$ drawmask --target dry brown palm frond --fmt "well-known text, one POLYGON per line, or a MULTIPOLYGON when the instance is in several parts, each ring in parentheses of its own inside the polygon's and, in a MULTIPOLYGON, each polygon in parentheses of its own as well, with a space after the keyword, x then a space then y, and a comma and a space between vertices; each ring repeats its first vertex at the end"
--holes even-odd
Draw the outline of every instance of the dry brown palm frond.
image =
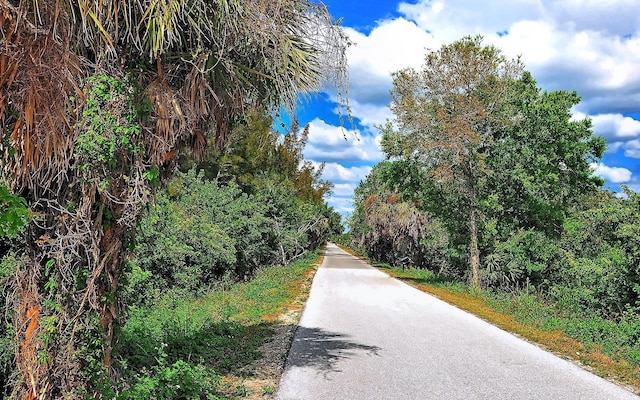
POLYGON ((161 75, 145 88, 145 95, 151 106, 153 111, 151 119, 154 125, 152 137, 146 139, 147 151, 149 156, 154 164, 161 164, 168 154, 174 151, 179 141, 185 139, 185 135, 190 126, 188 118, 189 116, 184 113, 181 103, 185 103, 180 98, 178 93, 172 89, 162 75, 161 75))
POLYGON ((60 171, 64 171, 70 160, 75 139, 71 127, 75 115, 70 100, 65 94, 82 100, 82 94, 78 86, 82 61, 68 50, 67 46, 53 33, 34 28, 33 24, 25 23, 24 16, 16 14, 16 10, 6 8, 3 1, 1 10, 3 14, 2 24, 4 40, 0 44, 2 48, 0 64, 0 97, 4 99, 0 104, 0 112, 3 116, 6 129, 11 132, 9 140, 13 157, 9 157, 9 149, 4 149, 7 162, 6 168, 13 180, 12 184, 16 188, 27 187, 35 191, 48 188, 54 180, 60 180, 60 171))

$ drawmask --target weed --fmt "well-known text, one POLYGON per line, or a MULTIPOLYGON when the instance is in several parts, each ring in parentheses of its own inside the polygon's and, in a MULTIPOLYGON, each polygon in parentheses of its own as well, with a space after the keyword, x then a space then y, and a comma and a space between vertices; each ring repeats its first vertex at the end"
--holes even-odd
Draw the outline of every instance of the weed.
POLYGON ((271 395, 275 393, 275 388, 272 386, 266 385, 262 387, 262 394, 263 396, 267 395, 271 395))
MULTIPOLYGON (((130 388, 121 395, 121 399, 146 398, 168 399, 175 398, 213 399, 218 398, 242 398, 248 396, 250 391, 243 383, 248 372, 246 367, 262 356, 258 348, 272 338, 276 316, 282 314, 297 296, 301 289, 301 283, 313 268, 318 258, 318 254, 311 254, 297 262, 285 267, 280 266, 261 269, 252 280, 219 288, 202 297, 197 297, 185 291, 169 291, 150 307, 130 308, 127 322, 123 326, 118 351, 119 366, 130 388)), ((266 385, 261 392, 276 391, 272 386, 266 385)))

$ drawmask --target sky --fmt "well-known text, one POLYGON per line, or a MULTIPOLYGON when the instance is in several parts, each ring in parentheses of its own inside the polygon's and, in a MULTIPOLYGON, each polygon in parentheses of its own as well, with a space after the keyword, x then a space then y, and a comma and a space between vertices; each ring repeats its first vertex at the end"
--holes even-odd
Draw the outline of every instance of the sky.
POLYGON ((594 135, 606 137, 608 149, 601 161, 593 166, 595 174, 604 178, 608 189, 619 193, 621 183, 640 193, 640 0, 412 0, 404 1, 382 0, 323 0, 334 18, 343 18, 341 23, 353 44, 347 54, 349 65, 349 99, 354 119, 353 125, 348 122, 341 126, 336 110, 336 96, 331 93, 323 93, 304 106, 298 115, 300 122, 311 127, 304 158, 318 164, 325 162, 323 178, 334 183, 334 190, 327 202, 343 215, 347 215, 353 210, 352 197, 354 188, 384 156, 379 147, 380 133, 376 127, 393 118, 388 106, 390 102, 391 73, 406 67, 420 68, 426 53, 466 36, 480 34, 484 36, 484 44, 496 45, 509 58, 521 57, 526 69, 532 73, 540 88, 547 91, 560 90, 576 91, 583 99, 572 111, 575 119, 592 118, 594 135))

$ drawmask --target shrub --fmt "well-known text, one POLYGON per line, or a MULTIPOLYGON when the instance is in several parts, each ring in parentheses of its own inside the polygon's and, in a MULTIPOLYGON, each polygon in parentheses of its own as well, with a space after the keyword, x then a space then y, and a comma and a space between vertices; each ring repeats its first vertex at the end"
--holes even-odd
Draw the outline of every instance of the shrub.
POLYGON ((150 372, 139 376, 131 388, 118 397, 123 400, 152 399, 162 400, 179 399, 198 400, 202 399, 211 400, 218 399, 218 387, 220 383, 220 377, 211 368, 179 360, 169 365, 162 364, 154 366, 150 372))
POLYGON ((265 239, 268 235, 268 221, 261 211, 262 206, 241 192, 234 183, 221 187, 215 182, 204 181, 202 174, 196 174, 193 170, 186 173, 179 173, 175 179, 169 183, 166 190, 158 194, 156 201, 140 221, 136 237, 137 244, 133 257, 129 263, 126 277, 130 284, 123 292, 126 304, 148 304, 161 294, 174 289, 201 295, 222 277, 230 273, 238 277, 252 273, 271 253, 265 239))
POLYGON ((483 279, 487 285, 505 290, 515 290, 523 288, 546 290, 557 271, 558 262, 561 256, 558 248, 554 241, 541 232, 530 229, 519 229, 511 234, 505 241, 497 243, 492 253, 485 257, 486 270, 483 279))
POLYGON ((11 376, 15 368, 15 336, 13 326, 13 299, 12 295, 14 290, 12 278, 16 270, 16 264, 22 261, 12 252, 3 256, 0 260, 0 398, 8 397, 10 390, 11 376))

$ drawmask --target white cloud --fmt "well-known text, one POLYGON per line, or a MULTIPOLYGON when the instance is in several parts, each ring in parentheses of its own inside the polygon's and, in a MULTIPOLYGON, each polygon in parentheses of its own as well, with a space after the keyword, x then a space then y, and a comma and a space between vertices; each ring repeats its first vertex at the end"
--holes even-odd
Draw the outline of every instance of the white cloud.
MULTIPOLYGON (((440 46, 441 43, 435 41, 433 36, 421 29, 414 23, 401 18, 383 21, 367 35, 346 27, 346 31, 355 45, 348 49, 347 55, 349 62, 350 84, 350 96, 354 104, 375 104, 379 106, 386 106, 390 101, 389 92, 392 85, 391 73, 406 67, 418 67, 422 63, 426 48, 440 46)), ((367 113, 359 114, 354 106, 354 115, 361 119, 368 119, 367 113)))
POLYGON ((638 10, 639 6, 637 0, 556 0, 549 3, 555 20, 565 25, 574 26, 578 26, 584 29, 603 32, 609 35, 624 36, 634 32, 637 28, 640 21, 638 10))
POLYGON ((393 119, 393 115, 387 104, 383 105, 368 103, 361 103, 356 100, 352 100, 350 105, 354 116, 358 119, 360 124, 364 126, 371 132, 377 132, 377 126, 383 125, 388 119, 393 119))
MULTIPOLYGON (((583 100, 574 110, 574 118, 592 117, 595 134, 607 138, 609 152, 623 151, 626 158, 640 158, 640 121, 623 115, 640 112, 640 16, 638 0, 454 0, 408 0, 399 4, 397 9, 401 17, 379 21, 367 35, 347 27, 346 32, 355 44, 348 51, 352 113, 363 130, 357 132, 361 141, 355 140, 351 131, 347 132, 348 141, 344 142, 344 130, 317 120, 312 121, 309 141, 305 155, 308 159, 351 165, 372 164, 382 158, 375 126, 392 117, 388 107, 392 84, 391 73, 406 67, 420 68, 427 50, 437 50, 443 43, 450 43, 468 35, 483 34, 486 44, 496 45, 509 58, 520 56, 527 70, 531 72, 543 90, 576 90, 583 100)), ((616 161, 627 168, 594 164, 595 173, 611 182, 637 184, 640 178, 632 174, 629 160, 616 161)), ((343 177, 350 169, 341 170, 328 164, 325 173, 330 174, 337 184, 353 184, 357 181, 343 177)), ((343 197, 335 197, 343 210, 351 208, 343 197)), ((348 186, 340 186, 339 195, 347 194, 348 186)))
POLYGON ((609 141, 616 141, 636 138, 640 138, 640 121, 618 114, 602 114, 591 117, 593 123, 594 133, 595 133, 604 137, 609 141))
POLYGON ((640 16, 637 0, 602 1, 598 0, 516 0, 508 2, 501 0, 487 0, 480 2, 465 0, 423 0, 415 4, 400 3, 399 11, 423 29, 430 32, 436 41, 451 42, 465 35, 483 34, 488 41, 501 48, 508 57, 522 56, 522 60, 543 88, 550 90, 576 90, 584 98, 580 108, 590 114, 637 111, 640 106, 640 16))
POLYGON ((572 120, 581 120, 587 117, 591 119, 593 126, 593 131, 595 135, 604 137, 608 141, 610 151, 612 146, 617 148, 624 145, 624 141, 632 140, 636 138, 640 138, 640 121, 634 119, 629 117, 626 117, 621 114, 601 114, 593 116, 589 116, 583 113, 577 111, 573 111, 572 120))
MULTIPOLYGON (((360 181, 364 180, 371 171, 372 167, 368 165, 346 167, 338 163, 326 163, 323 171, 322 178, 331 182, 334 184, 333 190, 331 196, 327 199, 327 203, 333 207, 337 211, 344 215, 350 214, 353 210, 352 201, 354 190, 358 185, 360 181)), ((316 167, 321 163, 313 162, 316 167)))
POLYGON ((354 184, 343 183, 341 184, 335 184, 333 190, 332 196, 338 198, 350 198, 352 197, 354 192, 355 186, 354 184))
POLYGON ((629 182, 632 177, 632 172, 625 168, 613 167, 609 167, 601 163, 597 164, 592 164, 592 168, 594 169, 594 174, 603 178, 610 182, 615 183, 622 183, 629 182))
POLYGON ((346 216, 353 212, 353 206, 351 198, 343 197, 332 197, 327 200, 328 204, 341 214, 346 216))
POLYGON ((323 173, 323 179, 329 180, 335 183, 350 183, 355 187, 359 181, 364 180, 370 172, 372 168, 371 166, 358 166, 346 167, 337 163, 326 163, 323 173))
POLYGON ((317 118, 309 123, 309 137, 304 152, 305 159, 320 162, 333 162, 337 161, 348 162, 375 162, 382 159, 382 155, 379 144, 380 140, 379 136, 374 136, 366 134, 362 134, 358 131, 347 130, 341 127, 330 125, 320 119, 317 118))
POLYGON ((631 158, 640 159, 640 139, 636 139, 628 142, 624 144, 623 149, 624 147, 624 155, 631 158))
POLYGON ((539 1, 535 0, 514 0, 510 1, 496 0, 473 1, 457 0, 423 0, 415 4, 401 3, 398 10, 409 19, 416 22, 421 28, 432 33, 438 38, 446 42, 451 42, 465 35, 486 34, 494 34, 508 30, 513 22, 535 18, 538 19, 544 15, 544 10, 539 1))

